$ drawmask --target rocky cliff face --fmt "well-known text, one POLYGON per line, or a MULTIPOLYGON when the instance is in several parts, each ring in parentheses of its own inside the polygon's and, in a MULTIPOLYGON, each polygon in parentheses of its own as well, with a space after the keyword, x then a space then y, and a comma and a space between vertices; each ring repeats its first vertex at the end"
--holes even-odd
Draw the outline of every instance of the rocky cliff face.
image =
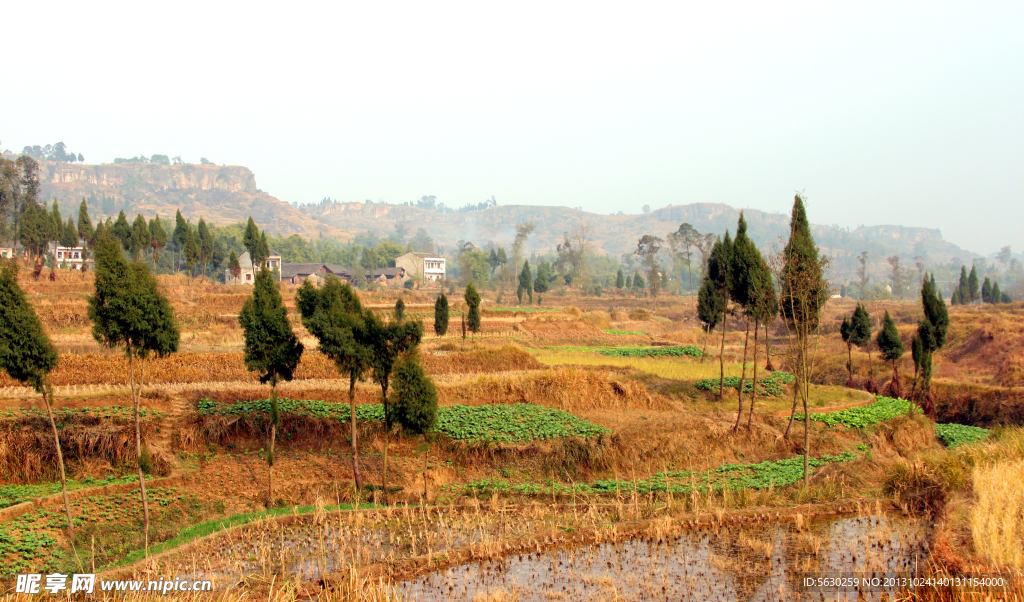
POLYGON ((257 194, 254 174, 247 168, 238 166, 223 167, 212 165, 175 165, 167 166, 147 163, 82 165, 59 162, 40 161, 40 181, 48 184, 83 187, 101 187, 125 190, 133 188, 166 191, 182 190, 239 192, 257 194))
POLYGON ((98 201, 89 207, 93 219, 116 215, 124 209, 130 221, 135 214, 142 214, 148 218, 157 215, 173 218, 177 210, 194 223, 201 217, 219 225, 243 222, 250 216, 264 229, 285 235, 298 234, 307 238, 315 236, 346 236, 346 231, 316 221, 276 198, 258 190, 253 173, 247 168, 239 166, 195 165, 162 165, 147 163, 84 165, 39 160, 40 169, 41 195, 48 203, 55 198, 63 214, 76 216, 82 198, 98 201))

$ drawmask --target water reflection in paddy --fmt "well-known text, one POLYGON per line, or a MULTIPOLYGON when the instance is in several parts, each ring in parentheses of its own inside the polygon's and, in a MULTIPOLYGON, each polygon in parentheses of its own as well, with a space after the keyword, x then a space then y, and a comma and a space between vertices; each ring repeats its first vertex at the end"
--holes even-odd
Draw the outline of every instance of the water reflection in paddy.
MULTIPOLYGON (((499 560, 465 565, 433 573, 401 584, 401 590, 415 600, 516 600, 520 601, 581 600, 748 600, 753 601, 813 599, 796 592, 798 572, 856 572, 877 571, 885 575, 910 571, 927 558, 926 527, 920 521, 876 515, 769 524, 697 529, 662 541, 640 539, 511 556, 499 560)), ((863 600, 881 600, 881 592, 865 592, 863 600)), ((835 599, 835 593, 824 598, 835 599)))

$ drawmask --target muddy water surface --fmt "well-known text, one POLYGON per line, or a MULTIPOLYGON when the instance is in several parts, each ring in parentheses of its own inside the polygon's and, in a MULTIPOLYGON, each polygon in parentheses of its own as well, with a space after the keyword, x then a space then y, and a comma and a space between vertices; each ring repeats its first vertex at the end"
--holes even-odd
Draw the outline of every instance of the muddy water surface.
MULTIPOLYGON (((566 600, 742 600, 747 601, 844 599, 837 594, 803 593, 798 590, 798 580, 803 572, 877 572, 884 575, 911 571, 928 556, 926 524, 911 519, 874 515, 772 524, 698 529, 660 542, 642 539, 509 556, 500 560, 460 566, 429 574, 401 584, 402 591, 416 601, 481 600, 537 601, 566 600)), ((862 600, 879 600, 883 592, 864 592, 862 600)))

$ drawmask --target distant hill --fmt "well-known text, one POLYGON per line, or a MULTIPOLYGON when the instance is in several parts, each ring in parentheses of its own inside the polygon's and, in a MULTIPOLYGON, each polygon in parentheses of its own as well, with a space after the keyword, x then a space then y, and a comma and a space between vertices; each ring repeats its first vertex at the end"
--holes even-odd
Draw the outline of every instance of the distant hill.
MULTIPOLYGON (((127 205, 130 214, 173 216, 177 209, 194 222, 201 216, 220 225, 244 221, 250 214, 260 226, 274 233, 315 238, 321 236, 347 240, 365 230, 383 236, 392 232, 396 223, 405 223, 411 232, 424 227, 436 243, 451 251, 458 240, 509 245, 516 224, 531 220, 537 227, 527 246, 527 253, 553 251, 567 229, 584 220, 591 226, 596 252, 618 255, 634 251, 638 237, 648 233, 664 237, 686 221, 702 232, 734 231, 739 211, 729 205, 705 203, 670 206, 641 215, 603 215, 564 207, 532 205, 499 206, 468 213, 444 213, 402 205, 332 202, 294 207, 258 189, 253 173, 245 167, 206 165, 163 165, 144 163, 87 165, 40 160, 41 193, 45 199, 57 199, 63 212, 76 211, 82 197, 98 199, 92 215, 105 215, 99 200, 106 196, 113 215, 127 205)), ((899 254, 906 265, 913 265, 915 256, 925 257, 929 266, 958 259, 966 264, 977 255, 944 240, 937 229, 882 225, 862 227, 852 231, 832 226, 813 226, 814 237, 825 253, 835 258, 831 276, 838 280, 852 279, 857 267, 856 256, 868 250, 872 274, 881 279, 889 269, 884 258, 899 254)), ((745 213, 752 238, 766 252, 788 233, 788 215, 747 209, 745 213)))

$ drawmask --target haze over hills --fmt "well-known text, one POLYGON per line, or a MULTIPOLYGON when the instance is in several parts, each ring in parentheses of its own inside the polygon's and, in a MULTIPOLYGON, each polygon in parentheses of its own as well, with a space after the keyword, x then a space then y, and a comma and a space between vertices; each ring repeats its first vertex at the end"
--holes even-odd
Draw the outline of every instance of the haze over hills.
MULTIPOLYGON (((112 199, 107 204, 113 215, 127 206, 127 213, 173 217, 178 208, 186 218, 196 222, 200 216, 220 225, 245 221, 249 215, 266 230, 286 236, 294 234, 307 238, 330 237, 349 241, 357 232, 370 231, 382 236, 394 231, 395 224, 404 223, 413 232, 422 226, 437 244, 450 252, 458 240, 506 245, 513 239, 515 224, 531 220, 537 227, 527 245, 527 252, 551 252, 568 229, 581 222, 589 224, 596 252, 617 255, 634 251, 638 238, 647 233, 664 237, 686 221, 702 232, 735 231, 739 210, 724 204, 701 203, 669 206, 639 215, 603 215, 560 206, 510 205, 463 213, 445 213, 404 205, 329 202, 313 205, 292 206, 257 188, 254 174, 244 166, 166 165, 143 163, 87 165, 41 160, 40 165, 41 194, 44 199, 56 199, 63 212, 76 211, 81 197, 112 199)), ((872 273, 881 276, 887 271, 886 256, 899 255, 908 266, 921 256, 928 265, 957 261, 967 263, 977 255, 944 240, 937 229, 885 225, 866 226, 851 230, 833 226, 816 225, 812 230, 823 251, 834 258, 832 277, 841 280, 852 279, 860 252, 868 251, 872 273)), ((787 235, 789 215, 744 209, 751 236, 762 249, 768 251, 787 235)), ((101 206, 90 208, 96 214, 107 215, 101 206)), ((814 206, 808 207, 813 222, 814 206)))

